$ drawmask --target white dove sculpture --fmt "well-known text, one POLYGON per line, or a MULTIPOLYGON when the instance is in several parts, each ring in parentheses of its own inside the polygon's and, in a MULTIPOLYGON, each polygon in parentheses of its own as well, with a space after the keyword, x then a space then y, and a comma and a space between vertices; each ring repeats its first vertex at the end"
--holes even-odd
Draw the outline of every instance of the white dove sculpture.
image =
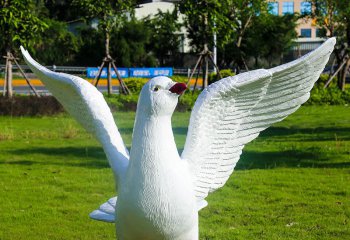
POLYGON ((78 77, 62 73, 53 72, 40 65, 22 47, 21 50, 25 60, 32 70, 71 115, 88 131, 94 135, 102 145, 114 174, 118 190, 118 199, 113 198, 91 213, 91 217, 102 221, 116 222, 117 235, 119 239, 165 239, 194 240, 198 239, 198 211, 207 205, 205 198, 212 192, 223 186, 228 179, 240 157, 244 145, 256 138, 260 132, 294 112, 309 98, 311 89, 323 70, 335 45, 335 39, 331 38, 314 51, 295 61, 268 70, 260 69, 225 78, 208 86, 199 96, 192 111, 185 146, 180 157, 175 144, 171 123, 171 118, 178 101, 178 97, 186 88, 184 83, 176 83, 166 77, 155 77, 145 84, 139 97, 130 155, 124 144, 116 126, 111 112, 102 95, 93 85, 78 77))

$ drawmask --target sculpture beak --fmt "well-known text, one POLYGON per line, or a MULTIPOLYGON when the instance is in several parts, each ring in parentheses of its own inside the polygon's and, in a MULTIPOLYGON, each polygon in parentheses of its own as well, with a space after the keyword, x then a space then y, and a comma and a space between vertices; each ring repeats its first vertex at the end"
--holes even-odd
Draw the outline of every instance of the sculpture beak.
POLYGON ((184 83, 175 83, 169 90, 170 92, 175 93, 179 95, 181 95, 187 88, 186 84, 184 83))

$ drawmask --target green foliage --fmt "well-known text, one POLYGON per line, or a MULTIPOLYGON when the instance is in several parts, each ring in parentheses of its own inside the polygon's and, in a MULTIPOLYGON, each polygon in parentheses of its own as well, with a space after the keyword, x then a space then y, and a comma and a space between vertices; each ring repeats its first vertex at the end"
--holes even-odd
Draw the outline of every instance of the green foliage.
MULTIPOLYGON (((245 0, 240 0, 236 1, 226 1, 226 7, 222 14, 226 15, 226 24, 219 29, 218 38, 218 54, 222 67, 235 69, 235 72, 239 73, 241 69, 247 69, 247 60, 255 53, 249 45, 249 41, 253 39, 254 48, 261 45, 262 39, 258 36, 252 36, 253 30, 251 29, 262 23, 268 10, 268 1, 262 0, 253 0, 249 1, 245 0)), ((280 29, 280 26, 276 27, 280 29)))
POLYGON ((220 38, 219 46, 223 46, 233 42, 236 46, 240 49, 241 41, 248 35, 246 30, 253 26, 260 21, 260 15, 267 11, 268 6, 266 0, 237 0, 233 1, 229 0, 224 0, 226 1, 222 1, 223 7, 221 14, 224 15, 225 23, 221 26, 219 30, 220 38))
POLYGON ((67 29, 67 25, 65 23, 50 19, 46 19, 45 22, 47 23, 48 27, 40 36, 34 45, 32 50, 34 58, 38 60, 41 64, 50 65, 63 65, 72 63, 79 49, 80 43, 78 37, 77 37, 67 29))
POLYGON ((210 84, 219 80, 227 77, 233 76, 236 74, 230 69, 223 69, 219 71, 221 72, 220 73, 221 79, 217 73, 214 73, 214 72, 209 75, 209 79, 208 80, 209 84, 210 84))
POLYGON ((106 95, 105 94, 105 98, 112 111, 136 111, 137 104, 139 95, 133 94, 129 95, 119 94, 118 95, 114 95, 109 97, 106 95))
POLYGON ((151 41, 151 35, 153 34, 150 29, 146 27, 144 23, 135 19, 130 20, 132 21, 125 22, 123 26, 119 29, 115 29, 114 33, 111 36, 111 51, 112 55, 116 57, 119 66, 132 67, 152 67, 156 65, 156 60, 150 51, 147 51, 147 45, 149 45, 151 41))
POLYGON ((81 45, 80 44, 79 50, 76 56, 75 57, 75 64, 79 66, 96 66, 100 65, 102 60, 104 56, 104 36, 102 31, 99 31, 93 28, 87 27, 83 27, 85 28, 80 29, 80 34, 79 32, 81 45))
MULTIPOLYGON (((112 57, 110 51, 110 40, 111 36, 115 31, 120 29, 122 25, 126 22, 128 18, 133 16, 134 8, 134 0, 104 0, 100 1, 90 0, 73 0, 72 4, 79 7, 82 10, 83 16, 86 20, 98 19, 98 28, 103 34, 105 54, 104 58, 111 59, 112 57)), ((118 49, 122 49, 126 45, 121 43, 117 47, 118 49)), ((137 48, 136 52, 139 53, 140 48, 137 48)), ((140 57, 139 55, 136 57, 140 57)))
POLYGON ((31 46, 32 42, 37 39, 37 36, 47 28, 47 24, 36 16, 34 1, 30 0, 14 0, 8 1, 4 0, 0 2, 0 46, 2 50, 9 51, 17 50, 21 44, 26 47, 31 46))
POLYGON ((297 38, 297 34, 295 30, 297 18, 297 16, 289 14, 282 16, 277 16, 270 14, 262 14, 259 18, 260 21, 257 21, 248 31, 247 36, 248 34, 247 41, 245 47, 247 54, 256 58, 262 57, 268 60, 270 67, 274 59, 280 59, 280 63, 282 61, 283 53, 289 51, 293 44, 293 40, 297 38), (258 38, 259 43, 256 42, 258 38))
POLYGON ((188 0, 180 2, 180 11, 186 15, 186 24, 188 27, 189 38, 191 39, 191 44, 197 52, 202 50, 205 43, 213 46, 213 34, 218 33, 218 46, 223 50, 225 45, 233 45, 238 53, 235 55, 239 55, 236 60, 241 61, 240 54, 240 48, 241 42, 247 28, 253 24, 254 20, 259 16, 260 12, 267 8, 267 4, 265 0, 244 0, 230 1, 226 0, 222 1, 214 0, 207 0, 195 1, 188 0), (207 17, 207 25, 205 20, 207 17))
POLYGON ((225 16, 222 14, 225 10, 225 6, 222 1, 214 0, 204 0, 196 1, 188 0, 184 0, 180 2, 179 9, 186 17, 185 21, 188 29, 188 36, 191 41, 191 46, 193 47, 195 52, 203 50, 204 45, 207 44, 212 43, 212 38, 213 34, 217 32, 219 27, 225 24, 225 16))
POLYGON ((230 69, 224 69, 220 70, 220 72, 221 78, 225 78, 230 76, 234 76, 236 74, 230 69))
POLYGON ((173 81, 183 83, 187 83, 188 79, 188 77, 186 76, 176 75, 172 75, 174 76, 170 77, 173 81))
POLYGON ((41 4, 42 12, 44 12, 45 16, 50 19, 62 22, 66 22, 75 21, 80 18, 81 13, 80 8, 80 7, 73 4, 71 3, 75 0, 46 0, 44 1, 36 0, 36 5, 41 4))
MULTIPOLYGON (((110 38, 110 47, 111 55, 115 57, 117 66, 130 67, 151 67, 156 65, 156 60, 152 53, 147 49, 151 41, 151 30, 145 26, 145 25, 142 21, 138 21, 134 19, 134 20, 124 23, 122 27, 113 29, 110 38)), ((75 59, 76 65, 89 66, 95 66, 100 65, 104 55, 104 32, 99 29, 99 30, 86 26, 81 28, 79 32, 81 45, 75 59)))
POLYGON ((202 91, 196 90, 194 92, 186 91, 184 95, 183 95, 179 98, 179 102, 177 108, 177 110, 182 112, 187 111, 191 111, 198 97, 201 92, 202 91))
POLYGON ((149 79, 145 78, 127 78, 125 81, 126 84, 129 89, 132 93, 133 94, 137 94, 137 95, 141 92, 142 88, 144 85, 149 79))
POLYGON ((310 98, 307 102, 306 104, 313 105, 346 105, 350 103, 350 90, 342 91, 337 87, 337 79, 333 79, 332 83, 326 88, 324 88, 324 86, 328 79, 328 75, 324 74, 322 74, 313 89, 312 89, 310 98))
POLYGON ((179 54, 180 42, 182 36, 178 34, 182 25, 179 21, 178 14, 178 9, 176 8, 171 12, 161 12, 159 9, 157 14, 153 17, 149 17, 145 19, 146 26, 150 29, 151 33, 149 47, 158 59, 160 66, 165 66, 169 65, 173 66, 176 64, 176 60, 179 54))
POLYGON ((98 18, 99 22, 99 26, 106 32, 110 33, 115 27, 120 27, 124 23, 127 18, 127 13, 133 13, 134 7, 134 0, 102 0, 98 1, 92 0, 73 0, 71 4, 80 8, 84 14, 84 17, 89 20, 94 18, 98 18))
POLYGON ((338 0, 309 0, 313 5, 314 12, 310 15, 314 19, 316 19, 316 23, 323 33, 323 37, 337 37, 337 44, 333 52, 335 56, 337 66, 341 66, 343 62, 347 62, 343 68, 338 74, 338 87, 343 90, 345 90, 345 79, 350 66, 349 54, 350 52, 350 5, 348 1, 338 0))

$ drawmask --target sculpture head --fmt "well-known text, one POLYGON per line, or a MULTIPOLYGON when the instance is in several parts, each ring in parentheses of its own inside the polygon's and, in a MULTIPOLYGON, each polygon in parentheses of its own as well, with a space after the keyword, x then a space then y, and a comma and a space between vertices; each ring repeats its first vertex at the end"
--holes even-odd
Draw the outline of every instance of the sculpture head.
POLYGON ((138 103, 137 109, 145 114, 149 116, 161 116, 172 115, 178 102, 178 97, 184 92, 186 88, 186 84, 173 82, 170 78, 161 76, 153 78, 144 85, 141 91, 138 103))

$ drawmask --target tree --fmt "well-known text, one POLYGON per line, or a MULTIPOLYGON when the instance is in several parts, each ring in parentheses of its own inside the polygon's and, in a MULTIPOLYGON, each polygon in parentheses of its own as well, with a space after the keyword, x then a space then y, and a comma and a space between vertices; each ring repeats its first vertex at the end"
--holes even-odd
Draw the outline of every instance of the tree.
POLYGON ((297 33, 295 30, 296 25, 297 16, 289 14, 281 16, 278 16, 266 13, 263 13, 258 16, 256 20, 248 30, 247 28, 246 39, 245 43, 242 47, 242 51, 247 55, 255 58, 255 66, 258 67, 258 58, 265 58, 268 62, 270 68, 274 59, 278 59, 282 62, 284 53, 290 50, 294 42, 292 41, 297 37, 297 33))
POLYGON ((243 47, 245 39, 250 34, 247 34, 248 30, 253 26, 260 23, 261 18, 261 14, 266 13, 267 9, 267 1, 263 0, 225 0, 225 20, 226 24, 223 24, 219 34, 220 36, 220 42, 221 46, 232 44, 231 48, 234 53, 232 56, 233 57, 232 62, 233 67, 236 73, 240 72, 242 67, 247 71, 248 69, 245 58, 245 52, 243 51, 243 47))
MULTIPOLYGON (((338 67, 333 76, 338 75, 338 86, 341 90, 345 91, 345 84, 346 76, 349 70, 350 66, 350 54, 349 56, 350 48, 350 5, 348 1, 338 0, 309 0, 313 5, 314 10, 311 16, 315 19, 318 26, 323 29, 327 37, 337 37, 337 45, 334 51, 336 62, 338 67)), ((330 82, 333 78, 330 78, 329 81, 330 82)))
POLYGON ((80 16, 80 8, 77 6, 72 4, 73 0, 35 0, 41 4, 42 8, 45 13, 46 17, 47 17, 54 20, 62 22, 67 22, 77 20, 80 16))
POLYGON ((185 21, 185 25, 187 25, 190 42, 192 46, 196 52, 201 51, 206 46, 208 47, 212 42, 212 38, 213 34, 217 32, 218 27, 224 22, 223 7, 221 1, 215 0, 182 0, 179 5, 179 11, 186 16, 185 21))
POLYGON ((79 30, 79 34, 78 34, 81 40, 81 41, 78 53, 75 57, 75 64, 82 66, 95 66, 105 57, 104 40, 104 34, 102 31, 98 31, 100 30, 88 26, 84 26, 79 30))
POLYGON ((263 0, 224 0, 222 1, 214 0, 188 1, 183 1, 179 8, 186 14, 189 27, 189 36, 192 40, 192 45, 199 46, 204 46, 204 49, 208 48, 208 45, 212 43, 212 37, 214 33, 218 35, 219 43, 217 44, 222 50, 226 44, 234 44, 230 47, 233 53, 234 51, 232 64, 236 73, 239 73, 242 66, 246 71, 248 69, 242 49, 242 45, 248 28, 252 26, 254 21, 258 18, 259 14, 267 9, 267 1, 263 0))
POLYGON ((49 27, 37 38, 37 41, 33 45, 32 51, 34 56, 42 63, 48 65, 62 65, 72 63, 74 62, 75 56, 79 49, 80 42, 78 37, 68 30, 66 23, 65 23, 50 19, 46 19, 45 21, 49 27))
MULTIPOLYGON (((14 54, 21 44, 26 47, 32 46, 35 39, 37 39, 37 35, 44 31, 47 27, 47 24, 42 20, 37 17, 34 1, 30 0, 2 0, 0 3, 0 32, 2 42, 1 51, 6 53, 6 69, 5 74, 6 94, 8 97, 12 97, 12 63, 14 62, 18 65, 14 54)), ((30 84, 29 80, 27 78, 27 83, 34 89, 30 84)))
POLYGON ((180 30, 183 24, 179 22, 177 6, 175 9, 171 12, 161 12, 159 9, 157 14, 153 18, 149 17, 145 19, 145 22, 148 27, 152 31, 150 43, 150 47, 159 61, 159 64, 162 66, 169 64, 167 59, 172 58, 172 65, 176 65, 175 64, 176 59, 179 52, 180 42, 180 38, 179 34, 177 34, 180 30))
POLYGON ((84 17, 89 20, 96 18, 98 19, 98 27, 102 29, 105 39, 105 57, 102 64, 98 75, 94 84, 97 85, 102 69, 105 64, 107 65, 107 72, 108 78, 107 82, 108 86, 108 94, 111 94, 112 90, 111 81, 111 68, 113 67, 119 79, 121 92, 128 95, 129 91, 119 75, 113 59, 110 54, 110 40, 111 34, 114 29, 119 28, 126 19, 132 15, 134 6, 134 0, 103 0, 99 1, 93 0, 73 0, 72 4, 80 7, 83 12, 84 17))
POLYGON ((147 49, 147 45, 151 44, 152 40, 152 35, 156 35, 147 26, 143 21, 139 21, 135 19, 131 19, 133 20, 124 23, 122 27, 114 32, 111 36, 111 40, 117 43, 112 45, 111 52, 117 57, 118 61, 121 66, 134 67, 151 67, 156 65, 156 60, 152 53, 147 49))
POLYGON ((191 44, 195 49, 195 51, 201 51, 199 57, 192 73, 189 79, 190 80, 194 73, 197 67, 199 66, 196 80, 198 78, 199 70, 204 62, 203 81, 203 90, 208 84, 208 68, 209 60, 217 67, 212 58, 212 54, 209 50, 209 45, 212 43, 213 35, 217 33, 217 29, 221 27, 226 22, 224 14, 225 9, 225 5, 221 1, 215 0, 181 0, 179 7, 181 13, 185 14, 186 18, 185 20, 188 27, 189 38, 191 39, 191 44))

